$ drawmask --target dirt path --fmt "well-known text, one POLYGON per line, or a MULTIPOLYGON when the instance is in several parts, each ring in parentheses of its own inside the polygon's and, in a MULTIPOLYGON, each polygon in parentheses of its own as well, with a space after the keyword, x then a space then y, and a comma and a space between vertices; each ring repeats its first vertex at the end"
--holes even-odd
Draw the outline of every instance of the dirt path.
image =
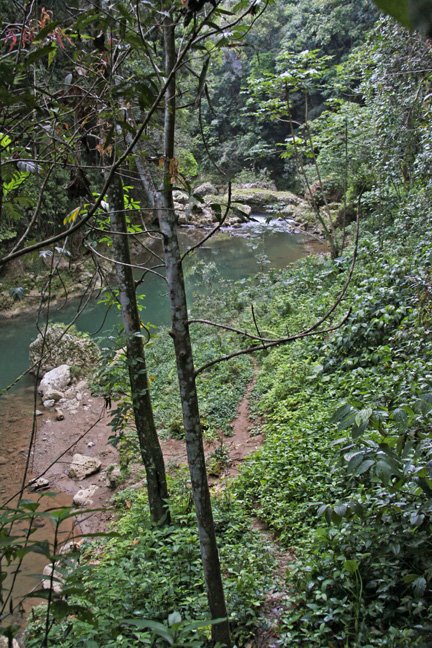
MULTIPOLYGON (((207 459, 221 445, 225 446, 229 454, 225 465, 220 475, 209 475, 209 485, 222 488, 226 479, 236 476, 239 470, 239 466, 246 457, 260 447, 263 441, 261 433, 250 433, 256 429, 256 423, 251 419, 249 411, 249 400, 256 383, 255 373, 253 378, 248 386, 238 407, 236 415, 232 422, 233 435, 229 437, 223 437, 219 440, 213 441, 204 441, 205 454, 207 459)), ((185 442, 181 440, 169 439, 161 441, 162 450, 168 467, 185 465, 187 461, 185 442)))

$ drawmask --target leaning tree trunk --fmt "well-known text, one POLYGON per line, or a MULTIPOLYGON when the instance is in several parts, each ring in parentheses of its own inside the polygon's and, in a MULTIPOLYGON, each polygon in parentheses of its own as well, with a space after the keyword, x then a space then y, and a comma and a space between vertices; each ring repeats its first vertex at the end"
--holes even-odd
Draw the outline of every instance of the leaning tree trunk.
POLYGON ((117 176, 112 184, 110 217, 111 229, 117 233, 112 235, 114 257, 116 261, 115 267, 118 284, 122 318, 126 337, 127 359, 135 423, 139 441, 140 450, 146 472, 150 513, 154 522, 158 524, 169 523, 168 493, 164 461, 154 421, 143 342, 141 335, 140 319, 137 304, 134 278, 131 266, 130 253, 124 208, 122 180, 117 176))
MULTIPOLYGON (((157 209, 160 230, 163 236, 164 255, 171 310, 171 333, 174 343, 186 441, 188 461, 199 533, 200 545, 207 595, 212 619, 224 619, 212 627, 213 640, 225 646, 231 646, 229 626, 223 588, 206 468, 192 349, 188 323, 188 313, 181 257, 178 240, 176 216, 173 205, 171 177, 174 168, 175 98, 176 87, 174 75, 165 96, 164 135, 164 166, 163 189, 156 197, 157 209)), ((169 75, 175 64, 175 51, 174 26, 170 17, 165 17, 164 28, 165 72, 169 75)))

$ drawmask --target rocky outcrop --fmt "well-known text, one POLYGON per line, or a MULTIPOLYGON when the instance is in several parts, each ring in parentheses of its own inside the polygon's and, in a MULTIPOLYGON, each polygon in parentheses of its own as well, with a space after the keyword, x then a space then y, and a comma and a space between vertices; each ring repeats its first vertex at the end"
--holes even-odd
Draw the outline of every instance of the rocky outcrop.
POLYGON ((41 363, 39 373, 44 374, 56 367, 66 364, 77 368, 78 372, 84 374, 88 374, 96 365, 100 358, 100 351, 96 344, 87 336, 66 330, 65 325, 55 324, 48 327, 44 335, 40 334, 29 346, 31 372, 35 374, 40 361, 41 363))
POLYGON ((213 195, 217 193, 217 190, 214 185, 210 182, 204 182, 193 190, 193 194, 197 196, 201 196, 203 197, 207 195, 213 195))
POLYGON ((4 290, 5 291, 0 291, 0 311, 12 309, 15 305, 15 301, 8 291, 4 290))
POLYGON ((53 592, 57 594, 61 594, 63 590, 64 584, 64 575, 57 570, 53 568, 52 564, 49 564, 44 567, 43 572, 42 585, 43 589, 47 590, 52 589, 53 592))
POLYGON ((113 490, 116 489, 120 482, 122 477, 121 469, 119 465, 114 464, 110 464, 106 470, 106 485, 113 490))
POLYGON ((98 472, 101 468, 101 461, 97 458, 84 455, 76 453, 78 454, 73 455, 72 461, 68 473, 69 477, 73 479, 82 480, 89 476, 98 472))
POLYGON ((35 479, 30 482, 28 487, 30 491, 36 492, 39 491, 44 490, 49 488, 49 480, 43 477, 38 477, 40 478, 35 479))
POLYGON ((343 193, 338 182, 331 178, 323 178, 325 179, 315 181, 310 187, 309 195, 310 199, 320 206, 334 202, 340 202, 342 198, 343 193))
MULTIPOLYGON (((307 222, 314 223, 314 218, 309 203, 300 197, 288 191, 277 191, 272 183, 264 182, 256 182, 232 186, 230 211, 224 222, 225 226, 236 227, 248 220, 254 211, 270 214, 275 214, 300 222, 307 222)), ((176 195, 183 192, 176 192, 175 201, 175 207, 180 224, 185 224, 209 227, 217 223, 223 214, 228 203, 228 194, 218 195, 211 183, 205 183, 193 191, 194 195, 185 201, 186 194, 176 195), (202 196, 202 201, 198 200, 193 196, 202 196), (205 191, 211 189, 215 191, 205 191)))

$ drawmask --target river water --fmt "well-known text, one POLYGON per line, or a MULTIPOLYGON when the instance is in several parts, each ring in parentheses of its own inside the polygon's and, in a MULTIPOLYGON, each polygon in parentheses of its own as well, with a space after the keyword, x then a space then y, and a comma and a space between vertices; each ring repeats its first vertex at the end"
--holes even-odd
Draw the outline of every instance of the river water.
MULTIPOLYGON (((219 233, 188 258, 185 271, 188 294, 191 300, 194 292, 205 292, 206 285, 202 278, 203 274, 216 272, 223 279, 236 280, 250 276, 265 268, 279 269, 312 252, 323 249, 323 245, 303 234, 292 234, 284 222, 267 225, 262 217, 258 221, 233 230, 219 233), (204 272, 192 272, 198 263, 204 272)), ((34 380, 29 376, 25 376, 0 399, 0 506, 19 490, 26 460, 33 419, 34 402, 34 380)), ((28 345, 37 335, 35 313, 20 315, 9 320, 0 321, 0 391, 12 383, 28 368, 28 345)), ((107 310, 107 306, 94 299, 76 321, 77 328, 101 339, 114 335, 120 324, 119 315, 116 309, 107 310)), ((143 320, 157 327, 169 322, 169 310, 165 284, 159 277, 148 275, 145 284, 139 290, 145 294, 143 320)), ((51 311, 50 320, 68 323, 75 318, 79 305, 78 301, 72 301, 65 306, 51 311)), ((191 230, 182 233, 182 243, 184 248, 203 236, 203 231, 191 230)), ((27 581, 21 582, 19 590, 26 591, 37 582, 27 576, 27 581)), ((61 506, 71 503, 61 495, 55 503, 61 506)), ((42 557, 38 564, 32 564, 32 571, 38 572, 43 563, 42 557)))
MULTIPOLYGON (((294 234, 287 230, 287 224, 283 221, 268 226, 262 218, 261 221, 220 233, 195 252, 187 260, 185 272, 189 298, 197 291, 204 292, 206 287, 202 280, 202 273, 193 274, 191 270, 198 260, 207 270, 212 263, 222 279, 236 280, 253 275, 263 268, 282 268, 314 250, 323 248, 323 244, 303 234, 294 234)), ((35 314, 24 313, 10 320, 0 321, 0 391, 12 383, 28 366, 28 348, 30 343, 37 335, 37 326, 35 314)), ((157 327, 169 322, 169 309, 165 283, 156 275, 148 275, 144 285, 139 288, 140 294, 145 294, 143 320, 157 327)), ((116 309, 107 310, 105 305, 94 299, 77 320, 76 325, 79 330, 104 338, 116 332, 120 324, 119 315, 116 309)), ((80 303, 77 299, 60 308, 52 308, 49 319, 53 321, 69 323, 75 318, 80 303)), ((184 247, 203 235, 202 230, 182 231, 182 240, 184 247)), ((20 389, 24 389, 33 383, 27 378, 20 382, 20 389)))

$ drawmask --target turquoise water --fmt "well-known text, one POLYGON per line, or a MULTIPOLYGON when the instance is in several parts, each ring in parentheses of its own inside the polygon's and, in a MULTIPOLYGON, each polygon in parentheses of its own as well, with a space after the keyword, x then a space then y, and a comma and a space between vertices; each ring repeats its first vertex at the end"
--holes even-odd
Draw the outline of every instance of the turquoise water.
MULTIPOLYGON (((247 225, 231 232, 219 234, 187 258, 185 273, 189 299, 193 299, 193 292, 205 292, 206 284, 201 275, 219 276, 225 279, 235 280, 250 276, 265 268, 282 268, 310 252, 311 239, 304 235, 287 232, 285 224, 270 227, 261 222, 247 225), (201 272, 192 272, 198 262, 201 272)), ((30 343, 37 336, 38 330, 37 314, 33 313, 20 315, 10 320, 0 322, 0 390, 13 382, 28 366, 28 348, 30 343)), ((115 308, 107 309, 106 305, 93 298, 75 324, 78 329, 100 338, 107 338, 114 336, 120 325, 119 314, 115 308)), ((148 275, 145 282, 139 289, 140 294, 145 294, 142 320, 157 327, 169 322, 169 310, 166 287, 162 279, 154 275, 148 275)), ((79 301, 75 300, 62 307, 53 308, 49 317, 51 321, 68 323, 74 320, 80 307, 79 301)), ((203 235, 203 231, 191 230, 182 234, 182 242, 184 247, 203 235)), ((30 384, 31 379, 28 377, 19 382, 24 387, 30 384)), ((38 326, 43 328, 45 321, 43 313, 38 326)))

